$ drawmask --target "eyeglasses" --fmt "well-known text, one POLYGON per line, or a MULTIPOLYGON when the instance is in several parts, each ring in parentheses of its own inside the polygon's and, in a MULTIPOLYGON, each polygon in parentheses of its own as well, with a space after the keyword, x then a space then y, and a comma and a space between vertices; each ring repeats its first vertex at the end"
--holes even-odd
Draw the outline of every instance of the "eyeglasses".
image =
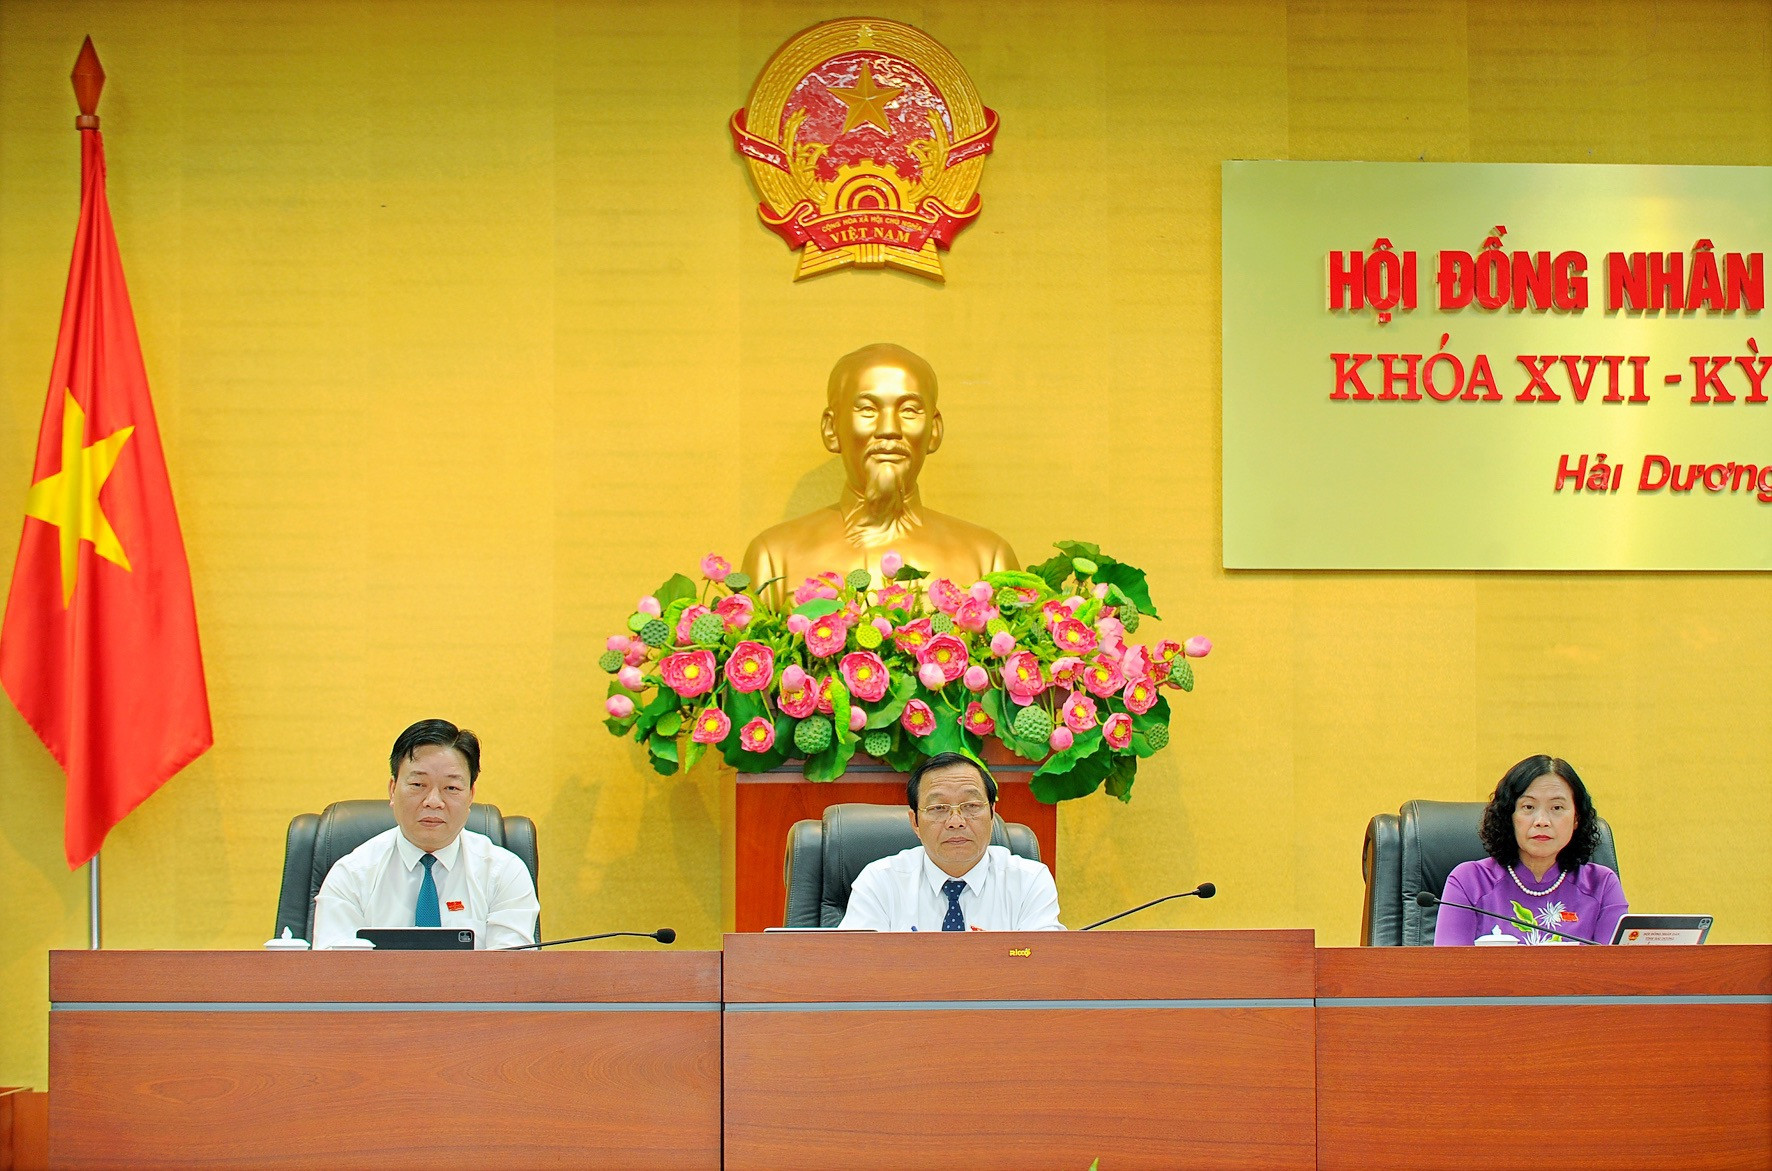
POLYGON ((934 804, 923 807, 920 812, 923 817, 944 821, 957 811, 968 821, 977 820, 987 815, 991 808, 987 802, 971 801, 958 805, 934 804))

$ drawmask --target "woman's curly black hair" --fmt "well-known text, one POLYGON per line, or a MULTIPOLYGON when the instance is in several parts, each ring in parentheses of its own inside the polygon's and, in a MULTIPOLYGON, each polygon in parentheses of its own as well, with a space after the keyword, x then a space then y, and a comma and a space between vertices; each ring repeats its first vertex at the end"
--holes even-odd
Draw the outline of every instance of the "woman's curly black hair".
POLYGON ((1598 817, 1586 787, 1572 766, 1562 759, 1543 754, 1526 758, 1511 768, 1499 782, 1483 814, 1480 833, 1485 850, 1498 862, 1510 866, 1519 860, 1519 847, 1513 823, 1514 812, 1520 798, 1535 780, 1548 774, 1557 776, 1566 782, 1574 796, 1576 824, 1571 840, 1559 853, 1557 861, 1560 870, 1568 874, 1590 861, 1598 845, 1598 817))

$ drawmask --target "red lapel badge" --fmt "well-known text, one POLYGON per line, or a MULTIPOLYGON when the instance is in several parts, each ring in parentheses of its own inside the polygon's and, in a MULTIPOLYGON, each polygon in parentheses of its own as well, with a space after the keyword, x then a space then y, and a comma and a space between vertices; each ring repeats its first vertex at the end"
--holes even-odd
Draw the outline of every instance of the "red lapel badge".
POLYGON ((452 912, 461 912, 464 908, 464 902, 451 900, 445 904, 448 910, 452 912))

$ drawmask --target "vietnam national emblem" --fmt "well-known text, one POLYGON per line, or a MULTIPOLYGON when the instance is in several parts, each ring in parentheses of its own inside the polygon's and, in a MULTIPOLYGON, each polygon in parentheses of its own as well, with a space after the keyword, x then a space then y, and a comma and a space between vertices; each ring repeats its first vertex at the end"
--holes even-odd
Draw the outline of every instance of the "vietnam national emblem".
POLYGON ((801 248, 795 280, 853 265, 866 268, 894 267, 938 281, 944 279, 940 254, 979 213, 978 183, 998 126, 997 114, 983 106, 969 77, 946 49, 918 29, 894 21, 851 18, 821 23, 795 36, 775 53, 756 80, 748 104, 729 121, 735 148, 746 157, 759 196, 759 218, 793 247, 801 248))

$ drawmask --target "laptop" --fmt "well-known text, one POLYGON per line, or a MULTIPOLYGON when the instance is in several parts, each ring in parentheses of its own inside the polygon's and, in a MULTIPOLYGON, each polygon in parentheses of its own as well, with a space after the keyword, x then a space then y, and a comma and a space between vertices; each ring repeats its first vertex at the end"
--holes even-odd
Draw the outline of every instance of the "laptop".
POLYGON ((1697 945, 1704 944, 1714 919, 1707 915, 1662 915, 1626 914, 1620 920, 1610 941, 1614 945, 1697 945))
POLYGON ((358 930, 357 938, 371 941, 377 950, 474 950, 476 937, 474 930, 438 927, 401 927, 397 928, 363 928, 358 930))

